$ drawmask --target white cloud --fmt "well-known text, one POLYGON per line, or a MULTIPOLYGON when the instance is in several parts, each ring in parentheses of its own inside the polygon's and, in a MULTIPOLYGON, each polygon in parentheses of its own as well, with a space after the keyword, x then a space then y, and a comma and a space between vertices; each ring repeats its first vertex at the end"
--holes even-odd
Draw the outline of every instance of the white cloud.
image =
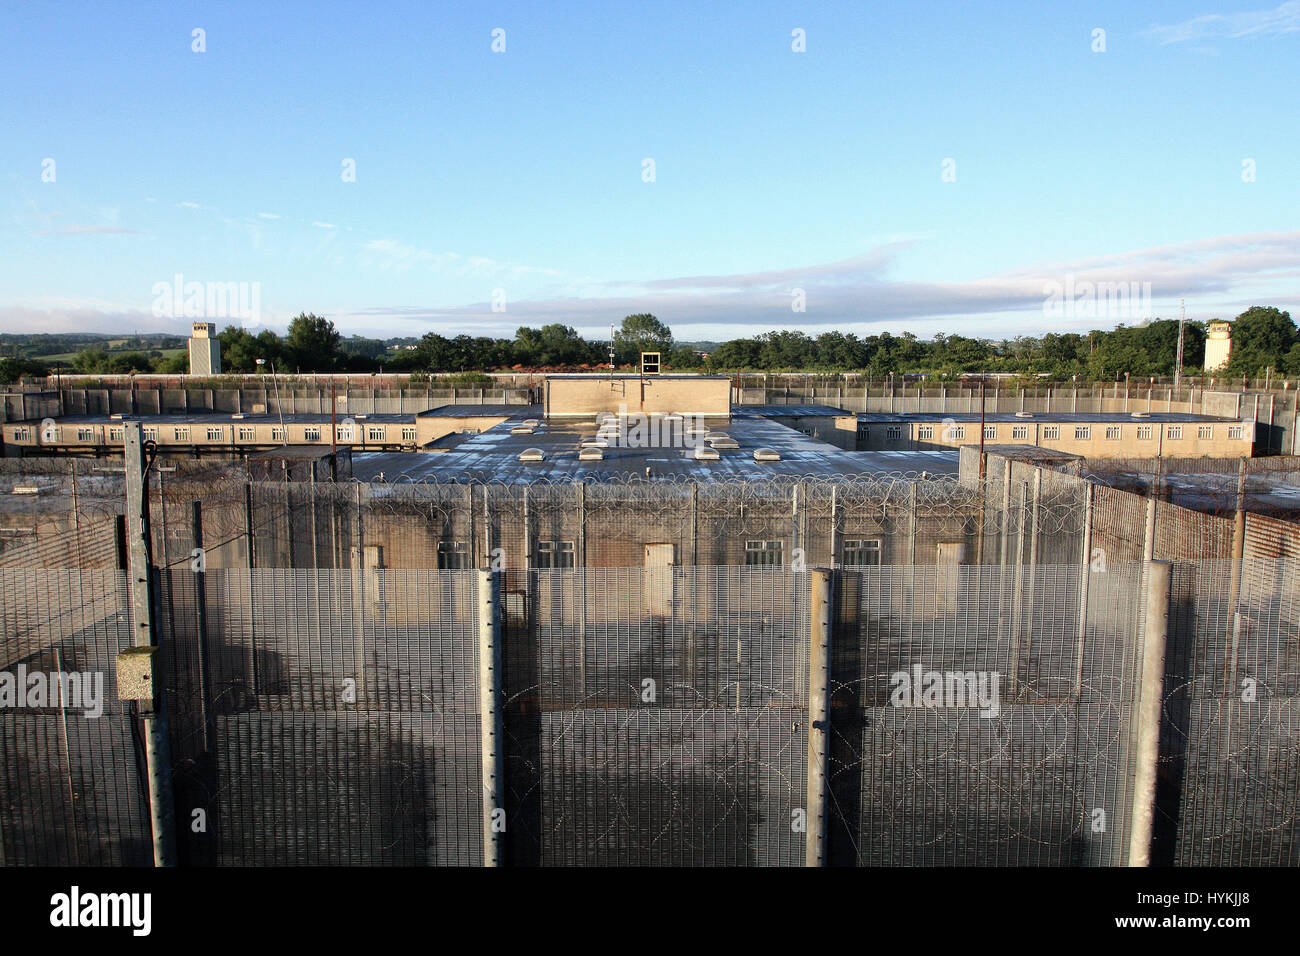
POLYGON ((1244 37, 1279 36, 1300 31, 1300 0, 1288 0, 1274 9, 1225 14, 1204 14, 1175 24, 1165 25, 1153 25, 1141 34, 1164 45, 1189 41, 1212 39, 1235 39, 1244 37))

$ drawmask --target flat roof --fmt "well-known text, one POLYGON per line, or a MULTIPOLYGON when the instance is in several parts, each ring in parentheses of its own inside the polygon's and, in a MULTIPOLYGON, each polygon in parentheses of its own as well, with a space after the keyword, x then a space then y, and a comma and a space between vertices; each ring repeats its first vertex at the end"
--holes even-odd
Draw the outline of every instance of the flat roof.
MULTIPOLYGON (((1138 417, 1126 412, 1035 412, 1029 417, 1020 417, 1014 412, 987 412, 983 418, 990 423, 1012 422, 1017 423, 1039 422, 1050 423, 1118 423, 1175 422, 1238 423, 1243 419, 1179 412, 1154 412, 1138 417)), ((942 413, 938 412, 903 412, 899 413, 869 412, 856 414, 859 422, 905 423, 912 422, 940 422, 947 420, 966 423, 981 421, 979 412, 942 413)))
POLYGON ((925 471, 932 474, 957 474, 959 455, 958 450, 849 452, 767 419, 756 417, 733 420, 726 430, 741 446, 735 450, 722 450, 718 461, 696 461, 689 450, 677 447, 605 448, 603 461, 578 461, 580 440, 595 436, 595 424, 550 421, 529 435, 511 435, 509 426, 503 423, 475 435, 466 435, 441 453, 381 453, 353 451, 353 476, 362 482, 376 479, 381 473, 389 481, 401 478, 436 481, 482 479, 511 483, 525 483, 537 480, 596 480, 645 476, 647 467, 654 477, 693 478, 704 482, 711 478, 814 477, 853 476, 925 471), (782 461, 763 464, 752 459, 755 448, 770 448, 780 453, 782 461), (523 463, 517 457, 526 448, 541 448, 547 457, 541 462, 523 463))
POLYGON ((542 405, 494 404, 483 404, 463 403, 443 405, 418 413, 416 417, 506 417, 519 416, 524 418, 541 416, 542 405))
POLYGON ((750 414, 765 417, 837 417, 855 415, 852 411, 822 404, 809 404, 775 405, 732 405, 732 415, 750 414))
MULTIPOLYGON (((545 377, 549 380, 589 380, 598 379, 639 380, 643 377, 637 373, 622 373, 593 372, 587 373, 549 374, 545 377)), ((644 376, 647 380, 664 379, 703 381, 730 381, 730 376, 719 376, 697 375, 681 373, 658 373, 644 376)))

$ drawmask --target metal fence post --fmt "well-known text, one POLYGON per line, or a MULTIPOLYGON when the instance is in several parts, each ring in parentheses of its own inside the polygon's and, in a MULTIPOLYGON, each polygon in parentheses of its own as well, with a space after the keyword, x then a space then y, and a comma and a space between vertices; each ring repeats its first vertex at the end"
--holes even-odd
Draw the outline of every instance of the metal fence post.
MULTIPOLYGON (((133 645, 158 649, 157 626, 154 615, 155 585, 151 551, 147 477, 145 469, 145 451, 139 421, 124 424, 124 441, 127 541, 129 560, 128 582, 135 628, 133 645)), ((145 725, 145 745, 151 824, 155 867, 175 866, 175 845, 172 775, 165 696, 165 671, 160 650, 156 650, 153 659, 152 699, 140 701, 140 713, 145 725)))
POLYGON ((822 867, 826 865, 827 766, 829 757, 829 702, 832 595, 832 571, 825 569, 815 569, 810 572, 810 630, 809 637, 807 790, 805 867, 822 867))
POLYGON ((1135 777, 1130 830, 1129 867, 1148 866, 1153 832, 1166 647, 1168 633, 1172 574, 1172 562, 1151 560, 1146 565, 1145 620, 1136 701, 1135 741, 1136 745, 1135 777))
POLYGON ((501 669, 501 629, 499 611, 499 574, 483 568, 477 574, 479 643, 478 654, 480 748, 481 753, 483 862, 484 867, 495 867, 501 864, 501 834, 504 828, 503 788, 504 772, 502 749, 502 717, 500 709, 501 669))

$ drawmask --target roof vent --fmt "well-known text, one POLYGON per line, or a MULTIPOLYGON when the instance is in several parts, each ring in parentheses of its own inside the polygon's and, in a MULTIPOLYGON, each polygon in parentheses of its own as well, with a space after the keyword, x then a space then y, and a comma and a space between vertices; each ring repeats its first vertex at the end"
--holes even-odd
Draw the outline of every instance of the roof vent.
POLYGON ((1142 419, 1150 417, 1150 413, 1145 411, 1135 411, 1131 413, 1131 417, 1137 419, 1142 419))
POLYGON ((603 450, 598 447, 585 447, 580 449, 578 456, 578 461, 596 461, 603 460, 603 450))
POLYGON ((604 448, 609 447, 608 441, 603 438, 589 438, 581 441, 580 444, 580 448, 594 447, 595 448, 604 448))
POLYGON ((231 415, 231 419, 240 420, 244 419, 244 413, 240 412, 236 412, 231 415))
POLYGON ((12 490, 12 494, 19 495, 35 495, 39 493, 39 489, 37 486, 27 485, 15 485, 12 490))
POLYGON ((734 450, 739 448, 739 445, 734 438, 726 437, 727 438, 710 439, 709 444, 712 448, 720 450, 734 450))
POLYGON ((528 427, 535 428, 540 427, 540 421, 534 418, 530 418, 523 421, 521 424, 528 427))
POLYGON ((699 446, 694 449, 693 454, 694 459, 700 461, 715 461, 720 459, 720 454, 715 448, 704 446, 699 446))
POLYGON ((768 448, 756 448, 753 453, 753 459, 757 462, 779 462, 782 456, 775 450, 768 448))
POLYGON ((544 460, 545 456, 541 448, 528 448, 519 453, 518 460, 521 462, 539 462, 544 460))
POLYGON ((1015 417, 1024 419, 1028 419, 1033 417, 1033 413, 1026 411, 1018 411, 1015 413, 1015 417))
POLYGON ((109 416, 111 420, 122 420, 123 414, 119 412, 113 413, 109 416))
POLYGON ((532 427, 525 425, 520 425, 510 428, 510 435, 530 435, 534 433, 534 429, 532 427))

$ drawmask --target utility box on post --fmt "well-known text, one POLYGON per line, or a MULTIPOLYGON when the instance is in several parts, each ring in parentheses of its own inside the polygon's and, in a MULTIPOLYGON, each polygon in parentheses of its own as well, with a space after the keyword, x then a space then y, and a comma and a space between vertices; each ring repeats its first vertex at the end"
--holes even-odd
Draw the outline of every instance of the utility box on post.
POLYGON ((155 697, 153 672, 155 656, 158 649, 156 646, 135 646, 119 652, 116 658, 116 672, 117 696, 119 700, 153 701, 155 697))

